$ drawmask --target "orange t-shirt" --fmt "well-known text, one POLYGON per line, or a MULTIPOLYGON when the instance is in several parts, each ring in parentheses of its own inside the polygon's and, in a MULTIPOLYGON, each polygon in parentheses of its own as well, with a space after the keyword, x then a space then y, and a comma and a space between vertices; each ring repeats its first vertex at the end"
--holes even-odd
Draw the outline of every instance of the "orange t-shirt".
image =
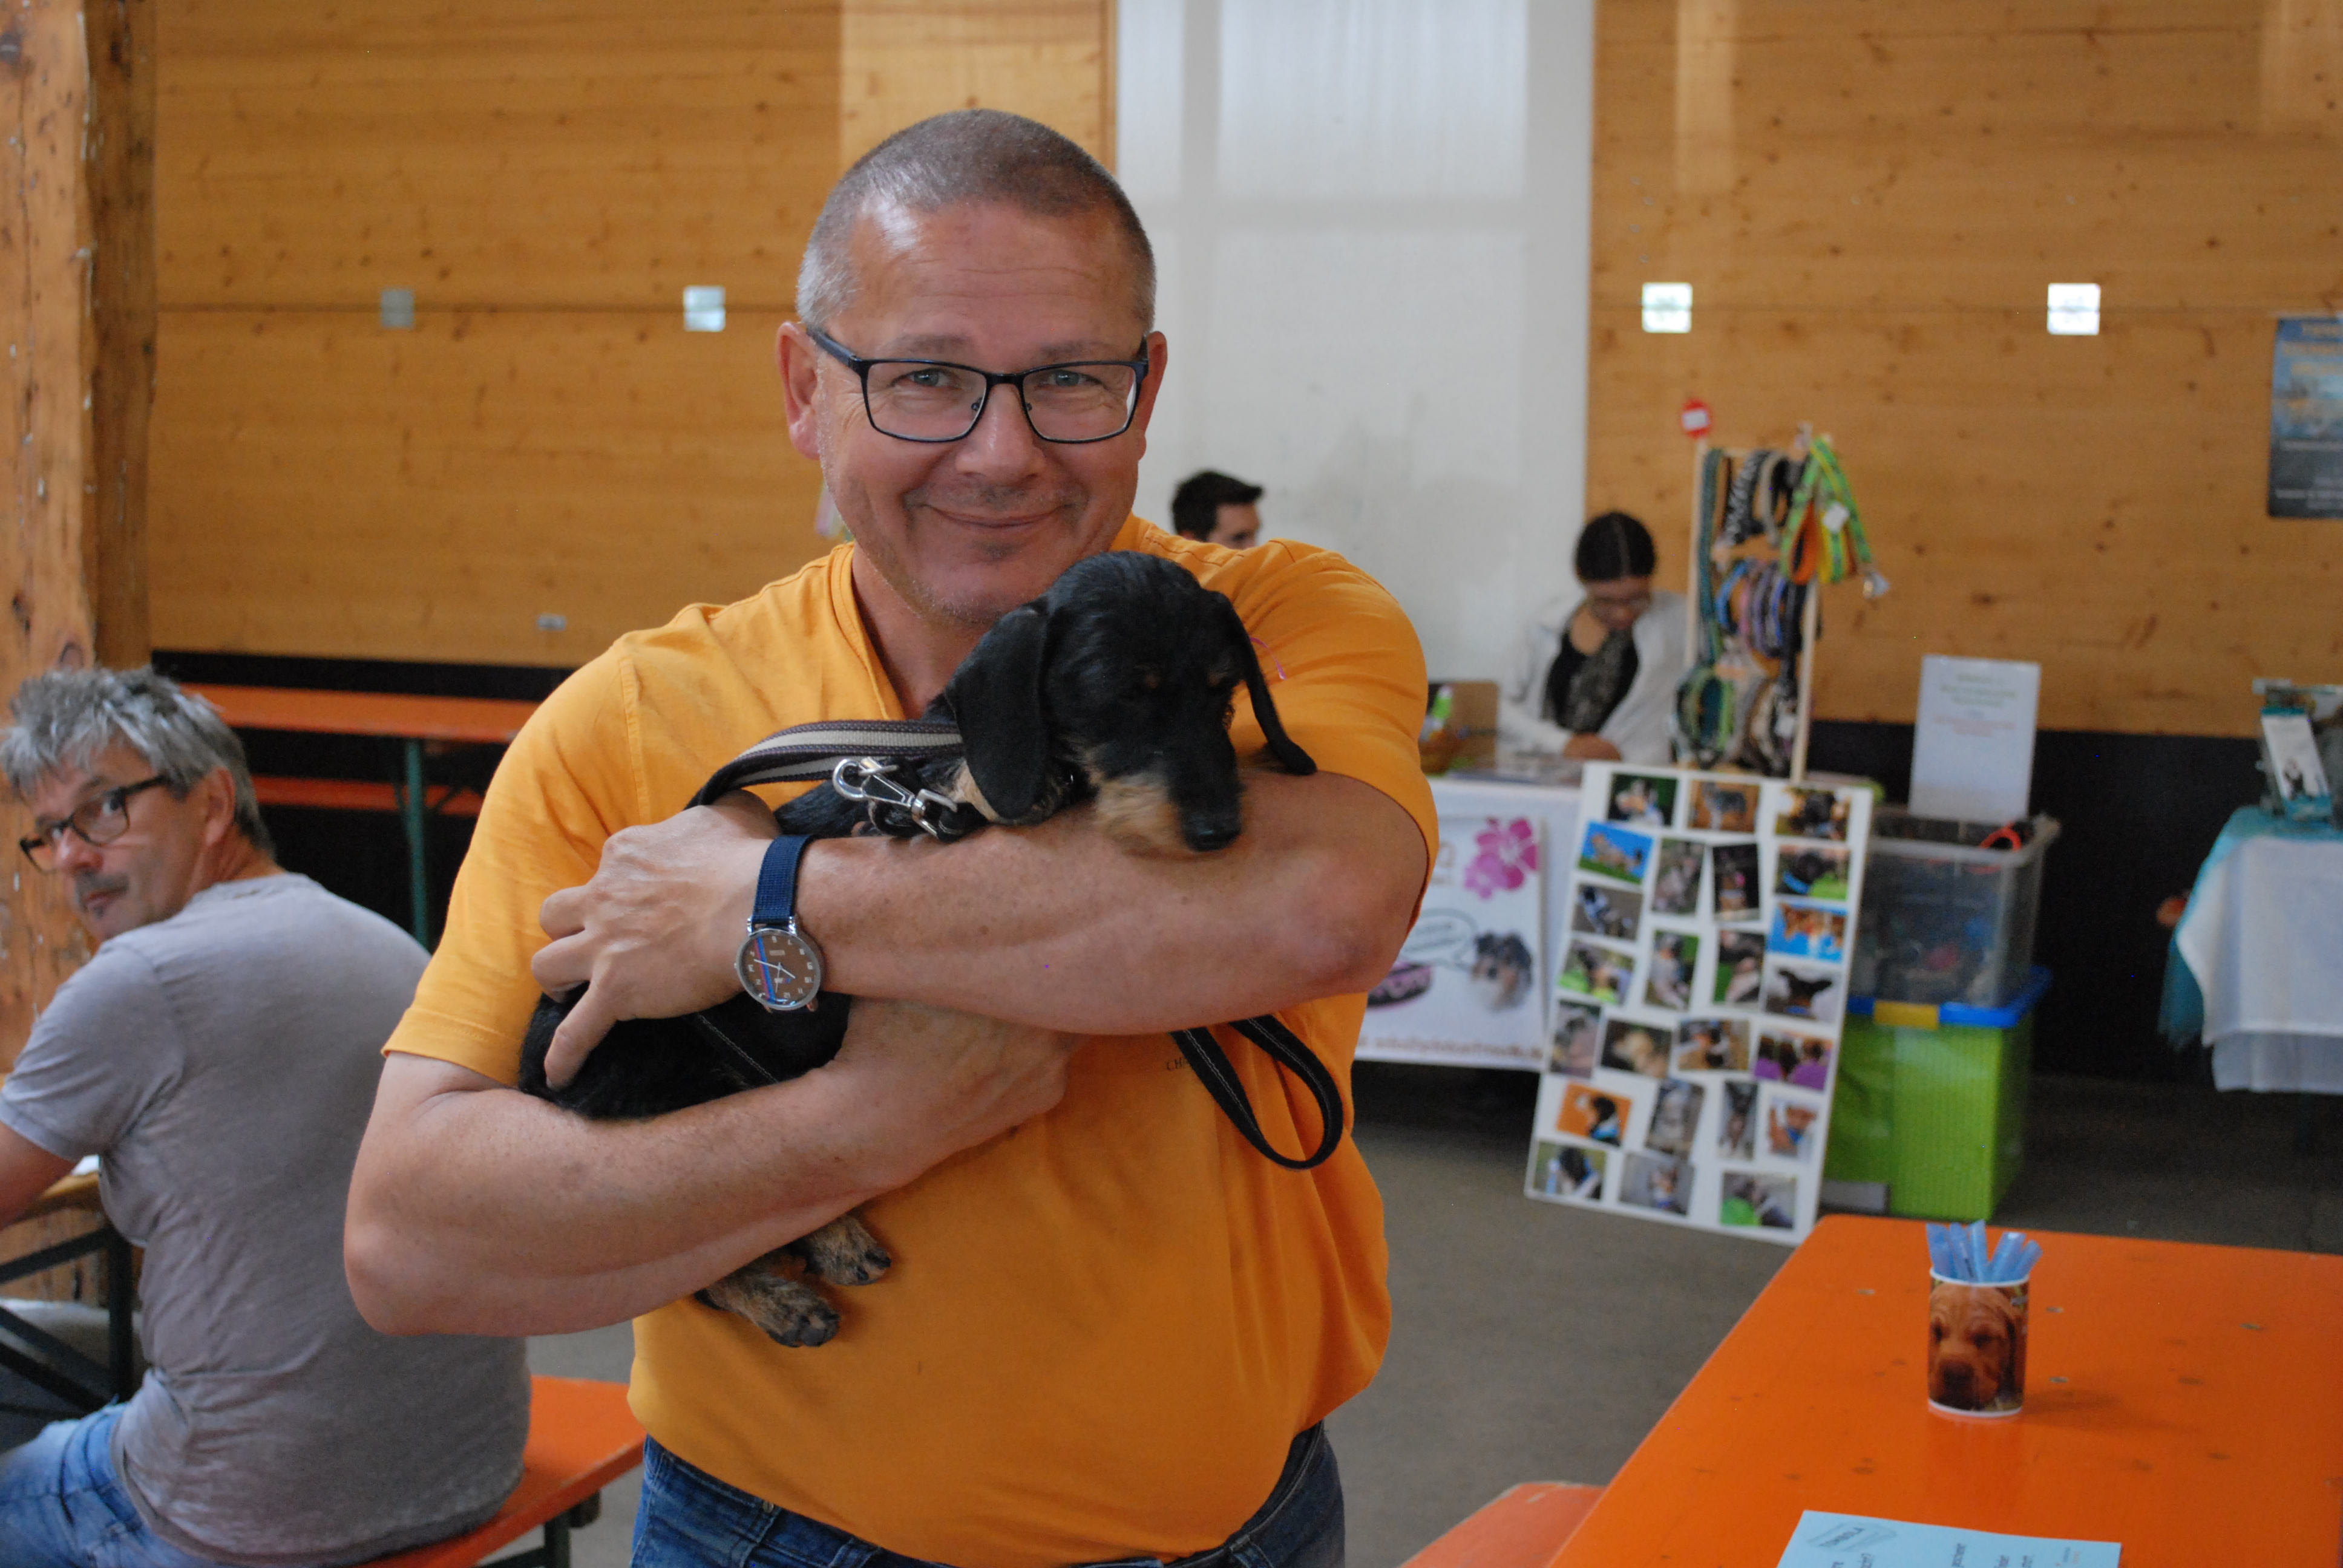
MULTIPOLYGON (((1031 1568, 1142 1555, 1172 1559, 1219 1544, 1267 1498, 1292 1438, 1362 1390, 1377 1368, 1390 1327, 1381 1200, 1353 1142, 1310 1174, 1277 1169, 1241 1141, 1164 1035, 1090 1040, 1073 1055, 1062 1103, 862 1209, 897 1261, 880 1283, 830 1294, 845 1322, 828 1346, 783 1350, 739 1318, 679 1301, 637 1320, 633 1409, 664 1447, 733 1486, 908 1555, 976 1568, 1031 1568)), ((543 898, 588 880, 611 832, 675 813, 715 769, 770 731, 818 719, 903 717, 855 607, 848 545, 739 604, 689 608, 662 629, 629 635, 565 683, 524 729, 498 772, 452 899, 446 934, 389 1050, 447 1060, 510 1083, 537 990, 529 976, 543 898)), ((1436 847, 1436 819, 1415 749, 1426 678, 1414 630, 1383 588, 1332 553, 1281 541, 1242 554, 1175 538, 1133 518, 1113 545, 1170 558, 1232 598, 1252 633, 1284 726, 1324 769, 1364 780, 1404 807, 1436 847)), ((1277 1146, 1307 1148, 1315 1109, 1256 1049, 1228 1035, 1228 1050, 1277 1146)), ((1352 1058, 1364 1000, 1352 995, 1304 1004, 1282 1016, 1337 1070, 1352 1058)), ((1262 736, 1241 693, 1232 734, 1241 757, 1261 750, 1262 736)))

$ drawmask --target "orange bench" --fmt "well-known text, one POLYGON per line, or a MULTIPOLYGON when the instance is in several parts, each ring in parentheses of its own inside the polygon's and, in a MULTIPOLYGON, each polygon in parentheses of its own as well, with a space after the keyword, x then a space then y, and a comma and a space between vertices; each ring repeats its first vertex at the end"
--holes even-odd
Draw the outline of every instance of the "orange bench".
POLYGON ((521 1481, 495 1517, 466 1535, 377 1561, 367 1568, 474 1568, 494 1552, 542 1527, 542 1544, 498 1560, 491 1568, 569 1568, 569 1532, 598 1518, 600 1490, 640 1462, 644 1432, 628 1409, 625 1384, 535 1376, 529 1432, 521 1481))
POLYGON ((411 929, 419 943, 429 946, 429 889, 425 832, 429 814, 478 815, 479 795, 448 787, 427 788, 424 779, 425 743, 507 745, 518 733, 538 704, 518 700, 202 684, 186 688, 212 703, 232 729, 385 737, 403 742, 403 783, 259 776, 253 780, 261 804, 337 809, 395 811, 400 816, 410 852, 411 929))
POLYGON ((1546 1568, 1603 1494, 1602 1487, 1528 1482, 1512 1487, 1408 1560, 1403 1568, 1546 1568))

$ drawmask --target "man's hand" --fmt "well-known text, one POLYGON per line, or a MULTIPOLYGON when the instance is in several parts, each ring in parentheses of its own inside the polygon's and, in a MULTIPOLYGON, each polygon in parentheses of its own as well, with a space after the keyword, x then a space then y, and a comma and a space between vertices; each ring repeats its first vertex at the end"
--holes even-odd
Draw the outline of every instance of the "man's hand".
POLYGON ((777 830, 770 811, 746 792, 733 792, 710 807, 690 809, 663 822, 619 830, 606 842, 598 868, 587 885, 553 893, 541 906, 540 923, 552 940, 531 961, 539 988, 555 996, 587 982, 590 989, 558 1030, 545 1063, 549 1083, 567 1084, 612 1025, 622 1019, 678 1017, 720 1002, 739 989, 734 960, 751 910, 761 855, 777 830))
POLYGON ((1589 760, 1621 760, 1623 756, 1616 746, 1597 733, 1574 734, 1564 746, 1562 754, 1564 758, 1589 760))

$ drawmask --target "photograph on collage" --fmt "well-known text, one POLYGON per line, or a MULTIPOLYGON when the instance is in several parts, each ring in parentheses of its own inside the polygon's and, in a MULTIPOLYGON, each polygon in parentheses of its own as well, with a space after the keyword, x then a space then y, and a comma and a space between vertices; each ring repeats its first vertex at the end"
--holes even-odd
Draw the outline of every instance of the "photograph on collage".
POLYGON ((1718 1219, 1723 1225, 1791 1230, 1795 1228, 1795 1178, 1763 1176, 1746 1172, 1728 1171, 1723 1174, 1718 1219))
POLYGON ((1556 982, 1562 990, 1591 998, 1596 1001, 1615 1004, 1625 1000, 1633 987, 1634 965, 1633 955, 1621 953, 1589 941, 1572 941, 1556 982))
POLYGON ((1845 989, 1842 972, 1806 965, 1779 963, 1771 967, 1765 975, 1764 1010, 1770 1014, 1820 1022, 1836 1021, 1843 1000, 1845 989))
POLYGON ((1565 1087, 1555 1129, 1560 1133, 1616 1146, 1621 1142, 1625 1121, 1632 1114, 1633 1101, 1629 1097, 1606 1093, 1585 1085, 1573 1084, 1565 1087))
POLYGON ((1762 971, 1766 950, 1765 936, 1760 931, 1721 930, 1717 935, 1717 956, 1712 1000, 1722 1005, 1756 1007, 1761 1000, 1763 978, 1762 971))
POLYGON ((1608 793, 1606 818, 1609 821, 1652 827, 1667 827, 1673 820, 1678 784, 1677 779, 1622 773, 1614 775, 1608 793))
POLYGON ((1760 851, 1755 842, 1717 845, 1711 853, 1715 890, 1715 915, 1721 921, 1747 920, 1759 917, 1761 910, 1760 851))
POLYGON ((1844 908, 1813 904, 1784 899, 1775 902, 1770 937, 1771 950, 1779 956, 1839 962, 1846 959, 1845 938, 1848 917, 1844 908))
POLYGON ((1816 1135, 1816 1124, 1821 1113, 1819 1106, 1773 1091, 1763 1096, 1763 1130, 1765 1152, 1775 1158, 1805 1161, 1813 1157, 1821 1140, 1816 1135))
POLYGON ((1748 1071, 1750 1068, 1750 1027, 1745 1019, 1703 1018, 1685 1020, 1676 1028, 1675 1071, 1748 1071))
POLYGON ((1625 1153, 1619 1192, 1619 1202, 1662 1212, 1685 1215, 1694 1181, 1694 1167, 1680 1158, 1641 1152, 1625 1153))
POLYGON ((1535 1145, 1531 1178, 1531 1189, 1542 1196, 1555 1198, 1599 1199, 1608 1156, 1606 1151, 1541 1141, 1535 1145))
POLYGON ((1845 842, 1853 804, 1849 796, 1827 789, 1793 789, 1786 791, 1784 809, 1776 815, 1774 830, 1777 837, 1845 842))
POLYGON ((1694 916, 1699 912, 1699 897, 1707 846, 1695 840, 1664 839, 1661 842, 1652 890, 1652 906, 1654 913, 1675 916, 1694 916))
POLYGON ((1646 977, 1645 1000, 1648 1006, 1676 1011, 1685 1011, 1692 1004, 1692 990, 1701 938, 1690 932, 1661 931, 1654 935, 1646 977))
POLYGON ((1703 782, 1695 784, 1689 828, 1711 831, 1745 833, 1755 831, 1760 786, 1753 781, 1747 784, 1703 782))
POLYGON ((1581 880, 1572 890, 1570 925, 1572 930, 1615 940, 1633 942, 1637 935, 1644 894, 1634 890, 1581 880))
POLYGON ((1777 852, 1775 890, 1784 896, 1844 902, 1848 898, 1850 851, 1845 849, 1820 848, 1784 844, 1777 852))
POLYGON ((1608 822, 1589 824, 1578 864, 1583 871, 1635 884, 1642 882, 1654 844, 1652 837, 1608 822))
POLYGON ((1828 1088, 1832 1045, 1825 1040, 1791 1033, 1768 1030, 1761 1035, 1751 1070, 1758 1078, 1819 1091, 1828 1088))
POLYGON ((1717 1152, 1724 1158, 1745 1160, 1753 1158, 1757 1115, 1758 1084, 1748 1081, 1727 1081, 1720 1085, 1723 1096, 1717 1139, 1717 1152))
POLYGON ((1607 1026, 1601 1064, 1608 1069, 1662 1080, 1668 1076, 1668 1031, 1665 1026, 1637 1023, 1630 1020, 1613 1019, 1607 1026))
POLYGON ((1547 1071, 1584 1079, 1591 1079, 1600 1055, 1601 1010, 1588 1004, 1557 1001, 1554 1005, 1552 1038, 1547 1071))
POLYGON ((1676 1155, 1689 1155, 1694 1152, 1694 1144, 1704 1100, 1703 1086, 1682 1080, 1669 1080, 1661 1085, 1654 1101, 1653 1113, 1643 1141, 1645 1150, 1676 1155))

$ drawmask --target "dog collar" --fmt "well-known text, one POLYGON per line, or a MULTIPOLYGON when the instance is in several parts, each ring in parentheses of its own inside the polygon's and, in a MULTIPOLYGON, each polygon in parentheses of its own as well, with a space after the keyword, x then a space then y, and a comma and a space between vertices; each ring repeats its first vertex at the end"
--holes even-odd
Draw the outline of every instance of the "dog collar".
POLYGON ((746 992, 771 1012, 811 1008, 821 988, 824 964, 819 946, 799 928, 795 907, 798 871, 809 838, 788 834, 772 840, 764 855, 748 932, 736 958, 736 970, 746 992))

